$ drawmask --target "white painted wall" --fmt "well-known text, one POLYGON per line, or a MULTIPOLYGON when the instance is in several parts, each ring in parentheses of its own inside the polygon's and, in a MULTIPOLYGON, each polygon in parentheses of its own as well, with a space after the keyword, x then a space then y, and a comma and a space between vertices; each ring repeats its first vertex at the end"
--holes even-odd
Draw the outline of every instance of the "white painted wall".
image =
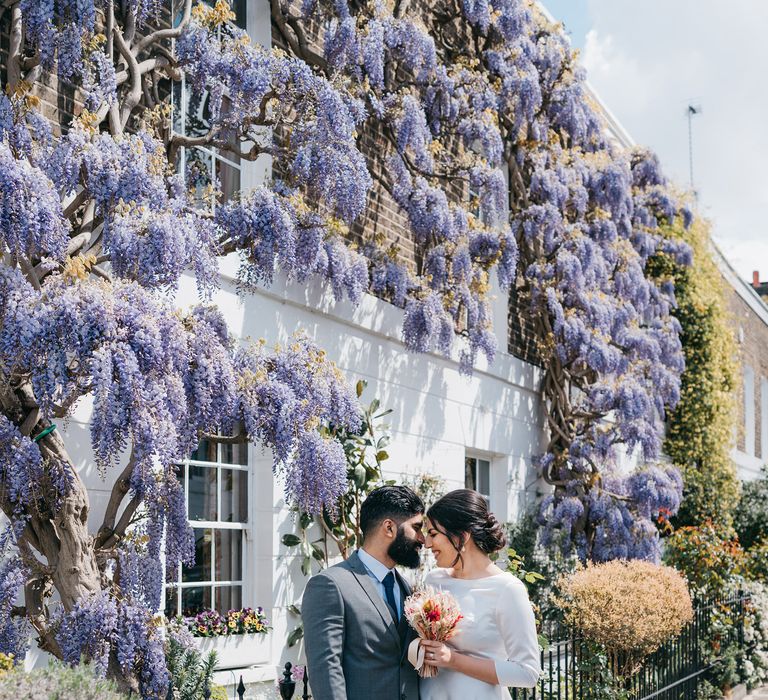
MULTIPOLYGON (((467 450, 489 457, 492 463, 491 505, 499 520, 514 520, 536 491, 536 476, 530 465, 530 457, 542 449, 542 415, 537 391, 539 370, 501 351, 492 367, 482 364, 470 379, 458 374, 458 350, 453 358, 407 353, 401 339, 402 311, 368 294, 357 308, 346 302, 337 303, 323 281, 315 280, 307 286, 289 285, 282 280, 255 295, 241 298, 234 292, 233 277, 237 261, 230 258, 222 264, 222 287, 214 299, 225 316, 232 332, 241 338, 265 338, 271 343, 285 341, 292 333, 303 328, 340 367, 351 383, 361 378, 369 381, 363 400, 380 399, 383 407, 395 409, 388 419, 393 434, 386 476, 399 480, 408 474, 426 471, 442 476, 450 489, 464 486, 464 457, 467 450)), ((297 622, 284 609, 299 599, 304 583, 296 556, 279 542, 284 533, 294 531, 294 523, 282 499, 282 486, 272 478, 270 455, 257 447, 251 447, 250 525, 246 535, 244 605, 263 605, 272 614, 272 665, 251 670, 245 677, 253 681, 273 679, 277 663, 296 659, 301 648, 288 651, 283 648, 285 637, 297 622)), ((116 470, 103 483, 94 466, 88 435, 90 402, 78 406, 74 418, 62 429, 73 459, 90 492, 92 530, 97 530, 116 470)), ((196 303, 197 295, 192 278, 184 278, 176 298, 181 307, 196 303)))

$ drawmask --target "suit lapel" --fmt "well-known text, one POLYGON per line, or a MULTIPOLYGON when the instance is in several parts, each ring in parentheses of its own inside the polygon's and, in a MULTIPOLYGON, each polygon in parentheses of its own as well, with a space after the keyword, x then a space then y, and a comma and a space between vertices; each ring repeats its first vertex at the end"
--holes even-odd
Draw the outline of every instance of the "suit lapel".
POLYGON ((406 580, 396 571, 396 576, 400 586, 401 596, 401 615, 397 629, 399 638, 402 646, 401 651, 401 661, 406 653, 410 641, 409 634, 410 626, 406 619, 404 612, 404 606, 406 598, 411 595, 411 589, 406 580))
POLYGON ((401 640, 391 612, 388 606, 379 593, 365 566, 355 552, 351 555, 347 561, 357 581, 378 612, 387 627, 388 631, 397 642, 400 647, 401 640))

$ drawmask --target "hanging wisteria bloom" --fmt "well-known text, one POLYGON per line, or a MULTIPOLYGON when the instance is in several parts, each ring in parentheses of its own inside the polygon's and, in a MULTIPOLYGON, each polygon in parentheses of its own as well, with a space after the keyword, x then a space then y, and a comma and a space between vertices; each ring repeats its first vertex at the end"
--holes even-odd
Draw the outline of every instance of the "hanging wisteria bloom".
POLYGON ((403 310, 402 339, 408 351, 441 353, 449 366, 470 375, 481 356, 492 362, 500 332, 492 327, 494 297, 514 289, 517 309, 533 326, 550 439, 537 463, 554 492, 542 508, 546 536, 586 558, 657 557, 656 520, 676 512, 681 486, 677 473, 656 464, 665 413, 678 399, 683 364, 672 281, 648 274, 661 255, 685 264, 691 252, 661 235, 671 221, 690 222, 690 212, 672 192, 651 152, 625 152, 610 140, 565 37, 526 0, 439 0, 418 6, 321 0, 286 0, 270 5, 273 47, 263 48, 242 30, 229 2, 21 0, 4 14, 10 24, 0 117, 0 506, 10 522, 0 541, 0 651, 23 655, 29 624, 41 645, 74 665, 83 659, 144 698, 166 698, 170 682, 154 617, 166 580, 178 580, 180 565, 194 563, 195 549, 178 465, 204 440, 251 441, 270 449, 289 504, 311 513, 333 513, 346 486, 347 460, 333 430, 359 428, 360 407, 342 372, 307 335, 292 336, 277 347, 236 338, 215 306, 221 257, 239 257, 238 291, 243 295, 276 284, 323 280, 340 309, 373 293, 403 310), (78 406, 92 406, 88 452, 110 491, 101 522, 94 524, 89 495, 62 428, 78 406), (609 469, 621 448, 644 465, 626 474, 609 469), (48 71, 65 92, 51 103, 40 79, 48 71), (202 300, 175 298, 193 277, 202 300), (9 617, 24 587, 27 621, 9 617), (48 605, 53 588, 60 606, 48 605))

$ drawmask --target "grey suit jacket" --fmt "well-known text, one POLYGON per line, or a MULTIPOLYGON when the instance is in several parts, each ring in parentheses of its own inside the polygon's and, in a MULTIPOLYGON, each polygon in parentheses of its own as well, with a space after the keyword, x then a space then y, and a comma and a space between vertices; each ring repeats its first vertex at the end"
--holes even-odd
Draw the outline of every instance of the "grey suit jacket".
MULTIPOLYGON (((309 579, 302 601, 302 613, 309 682, 314 700, 419 700, 418 675, 406 658, 407 646, 415 635, 402 614, 399 626, 355 552, 347 560, 325 570, 309 579)), ((403 599, 410 594, 410 586, 397 574, 403 599)))

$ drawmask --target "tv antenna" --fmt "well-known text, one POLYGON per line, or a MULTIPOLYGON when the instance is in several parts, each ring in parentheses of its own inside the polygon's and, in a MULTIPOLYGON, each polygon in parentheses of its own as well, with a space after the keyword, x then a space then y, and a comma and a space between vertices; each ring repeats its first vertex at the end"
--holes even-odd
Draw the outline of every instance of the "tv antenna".
POLYGON ((690 187, 696 197, 697 194, 694 186, 693 163, 693 150, 692 127, 692 121, 693 117, 702 113, 702 108, 700 104, 689 101, 687 107, 686 111, 688 123, 688 134, 689 156, 689 175, 690 187))

